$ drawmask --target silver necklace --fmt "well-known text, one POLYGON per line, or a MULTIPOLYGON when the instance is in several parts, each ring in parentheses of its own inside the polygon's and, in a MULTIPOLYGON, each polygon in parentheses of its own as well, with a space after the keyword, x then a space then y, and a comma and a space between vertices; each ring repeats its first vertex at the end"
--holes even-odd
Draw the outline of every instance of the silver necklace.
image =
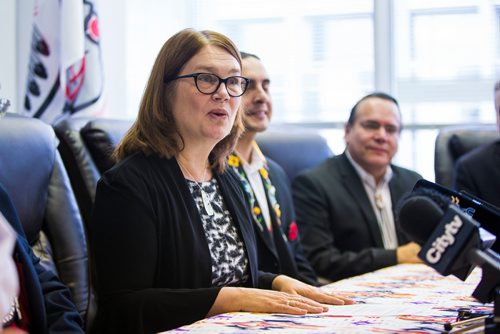
POLYGON ((205 168, 203 176, 201 180, 201 182, 198 182, 186 167, 178 160, 177 160, 179 164, 187 173, 193 180, 200 190, 202 199, 203 205, 208 215, 211 216, 214 214, 214 211, 207 194, 206 193, 203 188, 203 183, 205 179, 207 171, 207 168, 205 168))

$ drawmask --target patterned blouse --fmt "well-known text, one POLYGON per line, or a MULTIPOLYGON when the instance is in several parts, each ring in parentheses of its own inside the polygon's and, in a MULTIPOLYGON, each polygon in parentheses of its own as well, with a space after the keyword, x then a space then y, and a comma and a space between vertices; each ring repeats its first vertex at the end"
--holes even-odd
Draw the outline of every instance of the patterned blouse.
POLYGON ((243 242, 228 210, 225 205, 218 186, 217 180, 213 177, 210 181, 199 183, 186 179, 190 190, 199 211, 210 251, 212 263, 212 284, 216 286, 239 285, 248 279, 248 261, 243 242), (201 191, 201 186, 207 196, 214 212, 213 215, 209 215, 203 203, 201 191))

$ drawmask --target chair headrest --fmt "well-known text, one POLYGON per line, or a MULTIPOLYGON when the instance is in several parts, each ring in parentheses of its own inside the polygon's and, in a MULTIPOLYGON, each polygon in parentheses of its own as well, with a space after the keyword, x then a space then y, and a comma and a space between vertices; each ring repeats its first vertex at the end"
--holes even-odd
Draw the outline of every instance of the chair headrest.
POLYGON ((482 145, 487 144, 499 138, 498 133, 496 127, 486 126, 482 127, 478 127, 467 129, 457 130, 457 132, 453 133, 450 138, 448 144, 451 154, 454 160, 458 160, 461 156, 478 147, 482 145))
POLYGON ((0 121, 0 181, 9 193, 15 206, 29 242, 31 244, 37 240, 43 221, 48 193, 48 186, 53 168, 57 144, 57 140, 51 126, 38 119, 24 117, 16 114, 8 113, 0 121))
POLYGON ((117 119, 106 119, 95 119, 87 123, 81 130, 81 135, 98 169, 101 174, 113 166, 116 162, 111 158, 111 154, 125 134, 133 124, 133 120, 117 119))
POLYGON ((333 154, 325 138, 315 131, 300 129, 271 128, 266 131, 257 135, 256 140, 263 154, 275 161, 283 168, 291 181, 301 171, 307 169, 312 168, 333 155, 333 154))
POLYGON ((453 173, 455 163, 461 156, 478 147, 492 142, 500 137, 497 126, 493 124, 479 124, 475 125, 461 125, 445 127, 440 130, 436 138, 435 145, 435 157, 434 162, 435 182, 448 187, 452 187, 453 173))

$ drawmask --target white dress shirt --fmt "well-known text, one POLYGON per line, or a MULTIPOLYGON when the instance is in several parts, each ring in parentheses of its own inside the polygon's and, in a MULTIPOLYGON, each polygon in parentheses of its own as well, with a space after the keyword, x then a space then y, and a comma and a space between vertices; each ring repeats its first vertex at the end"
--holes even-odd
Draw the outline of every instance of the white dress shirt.
POLYGON ((386 249, 396 249, 398 246, 397 236, 395 226, 392 208, 391 194, 389 187, 389 182, 393 175, 392 169, 388 165, 385 175, 377 185, 374 177, 363 169, 359 164, 354 161, 348 150, 346 150, 346 155, 360 177, 366 192, 374 210, 381 233, 385 250, 386 249))
POLYGON ((262 179, 259 170, 264 167, 265 161, 265 157, 258 151, 254 148, 252 148, 251 159, 251 163, 244 160, 241 155, 237 152, 239 157, 243 162, 243 168, 247 176, 249 182, 251 186, 256 199, 261 209, 262 214, 266 223, 268 230, 272 229, 271 228, 271 221, 268 202, 262 179))

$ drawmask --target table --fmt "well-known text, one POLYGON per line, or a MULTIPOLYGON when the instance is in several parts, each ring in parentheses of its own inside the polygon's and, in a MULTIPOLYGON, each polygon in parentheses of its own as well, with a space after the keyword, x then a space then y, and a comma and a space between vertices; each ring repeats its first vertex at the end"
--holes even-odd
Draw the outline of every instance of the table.
POLYGON ((480 304, 470 295, 481 279, 481 270, 477 267, 464 282, 453 276, 444 277, 424 264, 406 264, 386 268, 370 273, 336 282, 322 287, 323 289, 347 296, 357 301, 357 305, 330 306, 328 312, 301 316, 239 312, 223 314, 202 320, 164 333, 201 333, 205 334, 220 333, 252 333, 256 332, 269 333, 314 333, 318 334, 347 333, 439 333, 444 331, 444 323, 455 320, 458 309, 466 307, 476 311, 493 311, 493 304, 480 304))

